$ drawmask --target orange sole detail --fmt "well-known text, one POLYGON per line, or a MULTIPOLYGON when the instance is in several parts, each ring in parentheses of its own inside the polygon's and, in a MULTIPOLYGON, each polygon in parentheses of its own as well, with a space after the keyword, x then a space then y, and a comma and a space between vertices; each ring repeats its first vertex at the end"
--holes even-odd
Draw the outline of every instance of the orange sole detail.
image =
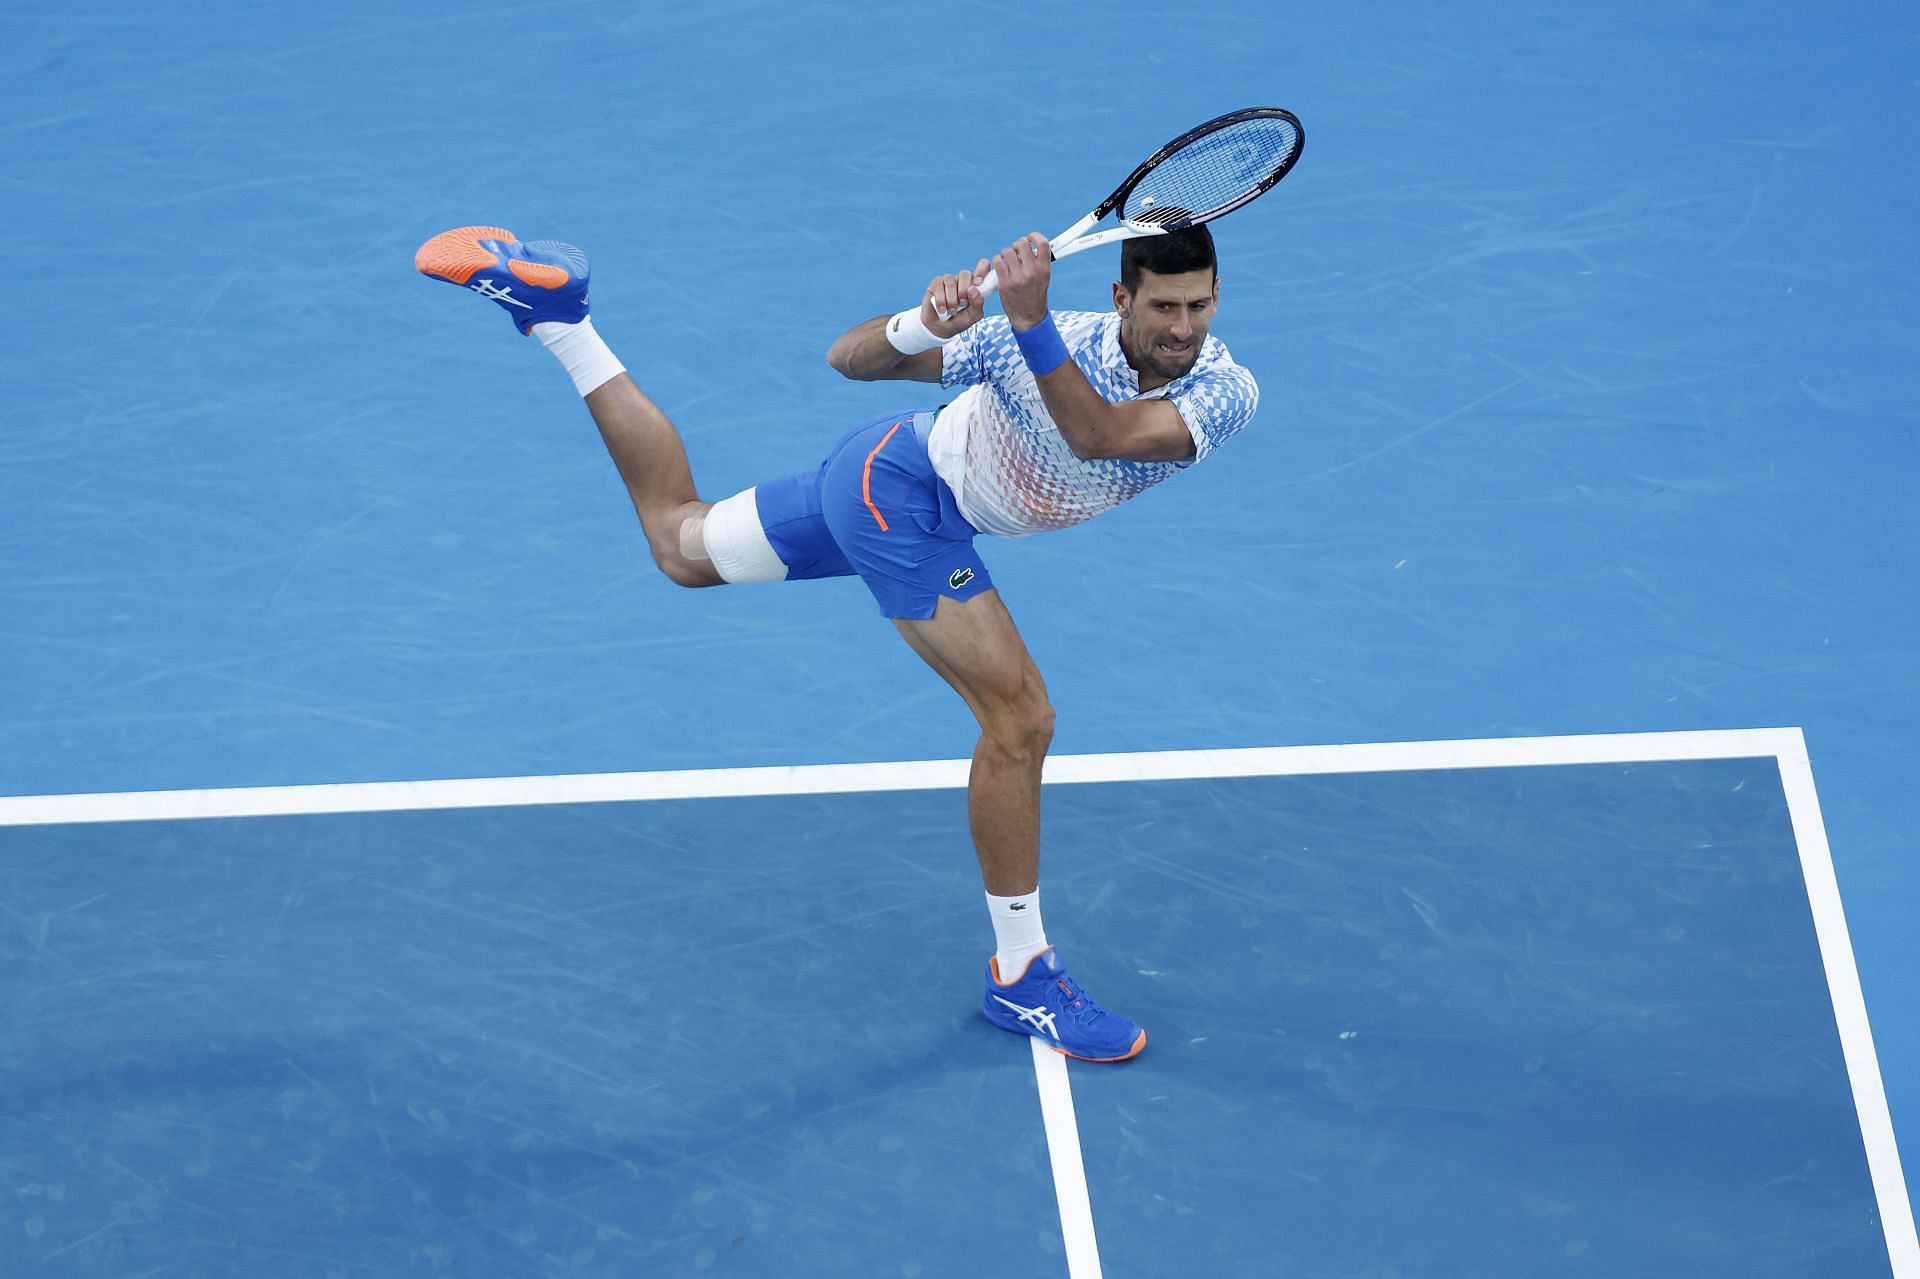
POLYGON ((572 277, 565 269, 555 265, 535 263, 515 259, 508 262, 509 272, 529 285, 551 289, 557 289, 567 284, 572 277))
POLYGON ((1111 1063, 1129 1060, 1137 1055, 1145 1048, 1148 1034, 1142 1030, 1128 1051, 1118 1056, 1106 1058, 1091 1058, 1068 1052, 1062 1049, 1054 1048, 1052 1050, 1064 1056, 1079 1060, 1095 1063, 1111 1063))
MULTIPOLYGON (((516 238, 511 232, 499 227, 471 226, 439 233, 423 244, 416 253, 416 267, 421 273, 465 286, 476 271, 497 266, 497 258, 478 244, 483 239, 510 241, 516 238)), ((563 283, 567 274, 558 268, 534 266, 533 270, 557 272, 563 283)), ((536 279, 528 283, 543 283, 536 279)))

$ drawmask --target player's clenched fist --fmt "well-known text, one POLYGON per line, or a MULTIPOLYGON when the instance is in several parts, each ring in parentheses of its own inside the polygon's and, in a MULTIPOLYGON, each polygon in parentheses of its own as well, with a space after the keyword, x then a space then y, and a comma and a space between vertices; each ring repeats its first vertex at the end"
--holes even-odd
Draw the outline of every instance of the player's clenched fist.
POLYGON ((1048 239, 1036 231, 1016 241, 992 259, 992 266, 996 272, 1005 313, 1016 328, 1027 329, 1041 322, 1047 314, 1047 295, 1051 272, 1052 256, 1048 239))
POLYGON ((935 277, 930 283, 922 308, 922 318, 931 333, 941 338, 952 337, 977 322, 982 317, 984 299, 979 287, 989 271, 989 263, 982 258, 973 270, 935 277))

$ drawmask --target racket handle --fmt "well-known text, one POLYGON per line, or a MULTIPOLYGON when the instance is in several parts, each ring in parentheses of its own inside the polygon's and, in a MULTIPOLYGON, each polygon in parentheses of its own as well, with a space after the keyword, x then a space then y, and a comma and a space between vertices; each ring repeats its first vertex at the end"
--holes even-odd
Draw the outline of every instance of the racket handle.
MULTIPOLYGON (((990 270, 978 286, 984 300, 998 290, 999 284, 996 271, 990 270)), ((949 312, 942 310, 936 303, 934 307, 936 313, 942 321, 950 320, 956 312, 949 312)))
MULTIPOLYGON (((1084 235, 1102 217, 1102 209, 1095 209, 1051 240, 1050 257, 1052 261, 1115 239, 1155 233, 1158 229, 1142 229, 1130 226, 1089 237, 1084 235)), ((999 284, 996 271, 991 270, 978 286, 984 299, 998 290, 999 284)), ((936 306, 935 311, 943 321, 952 319, 952 313, 942 311, 936 306)))

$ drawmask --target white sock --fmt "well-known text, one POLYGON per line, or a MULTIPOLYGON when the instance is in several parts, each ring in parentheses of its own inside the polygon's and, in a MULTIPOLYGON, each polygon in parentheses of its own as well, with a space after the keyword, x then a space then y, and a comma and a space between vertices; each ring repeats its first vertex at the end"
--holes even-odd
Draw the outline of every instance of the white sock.
POLYGON ((591 318, 587 317, 576 323, 542 322, 532 326, 531 334, 559 358, 575 385, 577 392, 583 397, 625 371, 625 368, 595 331, 591 318))
POLYGON ((997 942, 996 961, 1002 984, 1009 984, 1021 976, 1032 958, 1048 948, 1036 888, 1033 892, 1022 896, 1004 897, 986 894, 997 942))

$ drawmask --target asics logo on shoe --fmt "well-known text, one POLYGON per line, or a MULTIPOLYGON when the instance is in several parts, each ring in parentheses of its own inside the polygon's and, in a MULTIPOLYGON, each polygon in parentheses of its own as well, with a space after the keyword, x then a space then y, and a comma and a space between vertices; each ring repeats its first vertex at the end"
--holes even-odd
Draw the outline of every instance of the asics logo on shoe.
POLYGON ((508 305, 531 310, 532 306, 513 297, 510 289, 502 289, 489 280, 481 278, 469 285, 470 290, 475 292, 486 298, 508 305))
POLYGON ((997 995, 992 996, 997 1002, 1012 1012, 1021 1023, 1037 1030, 1043 1030, 1053 1039, 1058 1040, 1059 1036, 1055 1026, 1055 1015, 1049 1012, 1044 1005, 1030 1008, 1016 1004, 997 995))

